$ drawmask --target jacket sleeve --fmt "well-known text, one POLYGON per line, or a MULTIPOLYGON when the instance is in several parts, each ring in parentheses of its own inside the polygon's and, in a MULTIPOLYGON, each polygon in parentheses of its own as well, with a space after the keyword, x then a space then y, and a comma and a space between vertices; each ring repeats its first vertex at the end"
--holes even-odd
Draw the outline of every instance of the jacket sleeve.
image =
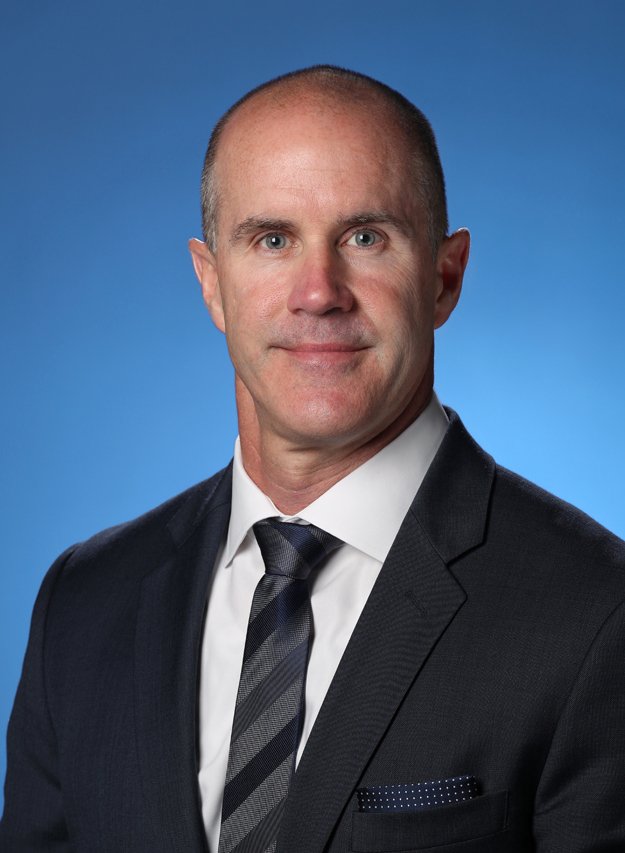
POLYGON ((587 654, 558 722, 537 793, 534 825, 535 849, 541 853, 619 853, 625 849, 625 604, 620 604, 604 622, 587 654))
POLYGON ((7 772, 5 784, 5 806, 0 828, 0 853, 72 853, 73 849, 63 811, 63 794, 59 778, 57 744, 46 696, 44 656, 46 620, 49 605, 56 583, 73 551, 73 547, 59 557, 45 577, 34 608, 28 645, 7 735, 7 772))

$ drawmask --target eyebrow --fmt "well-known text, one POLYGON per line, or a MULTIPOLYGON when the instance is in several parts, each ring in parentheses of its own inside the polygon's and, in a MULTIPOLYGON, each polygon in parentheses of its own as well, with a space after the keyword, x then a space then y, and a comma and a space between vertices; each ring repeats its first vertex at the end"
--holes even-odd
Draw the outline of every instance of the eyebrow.
MULTIPOLYGON (((403 234, 409 237, 413 235, 413 230, 405 220, 385 210, 375 210, 373 211, 361 211, 349 214, 339 215, 336 221, 337 226, 345 228, 376 223, 392 225, 403 234)), ((272 231, 279 232, 292 230, 296 228, 295 223, 290 220, 271 218, 260 216, 249 216, 235 227, 229 239, 230 244, 235 244, 247 236, 262 231, 272 231)))
POLYGON ((406 236, 411 236, 413 231, 408 222, 388 211, 382 210, 376 210, 372 211, 364 211, 338 217, 337 224, 344 227, 349 227, 357 225, 378 224, 388 224, 393 226, 406 236))
POLYGON ((287 230, 293 230, 295 226, 294 223, 288 220, 268 218, 260 216, 250 216, 237 225, 230 236, 229 242, 233 244, 239 241, 243 238, 259 231, 272 231, 279 232, 287 230))

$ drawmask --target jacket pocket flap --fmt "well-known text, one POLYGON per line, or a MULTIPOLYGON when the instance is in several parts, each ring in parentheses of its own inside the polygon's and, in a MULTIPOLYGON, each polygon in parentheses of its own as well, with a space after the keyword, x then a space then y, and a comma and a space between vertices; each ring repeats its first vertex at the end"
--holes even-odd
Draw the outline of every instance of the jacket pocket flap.
POLYGON ((426 810, 380 814, 357 812, 353 813, 352 832, 352 850, 356 853, 387 853, 413 850, 475 839, 502 831, 506 825, 507 801, 508 791, 504 791, 477 797, 461 803, 426 810))

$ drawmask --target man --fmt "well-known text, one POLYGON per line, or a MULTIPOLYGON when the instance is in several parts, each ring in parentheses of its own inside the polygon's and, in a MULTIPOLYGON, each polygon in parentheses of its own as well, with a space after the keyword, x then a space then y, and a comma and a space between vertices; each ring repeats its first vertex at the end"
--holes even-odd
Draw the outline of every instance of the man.
POLYGON ((466 230, 448 235, 443 178, 434 139, 425 118, 398 94, 371 79, 331 67, 315 67, 267 83, 235 105, 215 128, 202 176, 205 243, 190 241, 194 264, 212 320, 225 333, 235 370, 240 436, 232 466, 134 522, 105 532, 61 555, 45 579, 35 610, 25 667, 10 725, 3 851, 191 851, 304 853, 415 850, 596 853, 625 850, 625 546, 587 517, 499 467, 469 437, 455 412, 443 410, 433 394, 433 335, 457 304, 470 246, 466 230))

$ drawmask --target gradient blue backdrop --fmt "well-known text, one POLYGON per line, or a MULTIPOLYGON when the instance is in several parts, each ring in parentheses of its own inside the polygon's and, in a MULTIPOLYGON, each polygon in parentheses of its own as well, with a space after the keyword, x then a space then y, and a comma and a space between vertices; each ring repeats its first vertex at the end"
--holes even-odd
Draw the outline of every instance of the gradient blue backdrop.
POLYGON ((231 371, 223 341, 203 308, 186 249, 187 237, 199 234, 198 178, 206 140, 217 117, 248 88, 283 71, 319 62, 342 64, 384 79, 422 107, 436 128, 448 182, 452 226, 468 225, 473 232, 473 252, 461 305, 438 337, 437 387, 442 400, 458 408, 471 432, 498 460, 581 507, 621 535, 625 535, 623 268, 625 112, 625 5, 621 2, 486 2, 366 0, 351 4, 320 0, 306 4, 213 3, 197 0, 109 0, 104 4, 73 0, 4 0, 0 14, 2 213, 1 217, 2 523, 0 731, 4 731, 17 682, 33 600, 45 569, 61 549, 101 528, 134 516, 206 476, 228 461, 236 431, 231 371))

